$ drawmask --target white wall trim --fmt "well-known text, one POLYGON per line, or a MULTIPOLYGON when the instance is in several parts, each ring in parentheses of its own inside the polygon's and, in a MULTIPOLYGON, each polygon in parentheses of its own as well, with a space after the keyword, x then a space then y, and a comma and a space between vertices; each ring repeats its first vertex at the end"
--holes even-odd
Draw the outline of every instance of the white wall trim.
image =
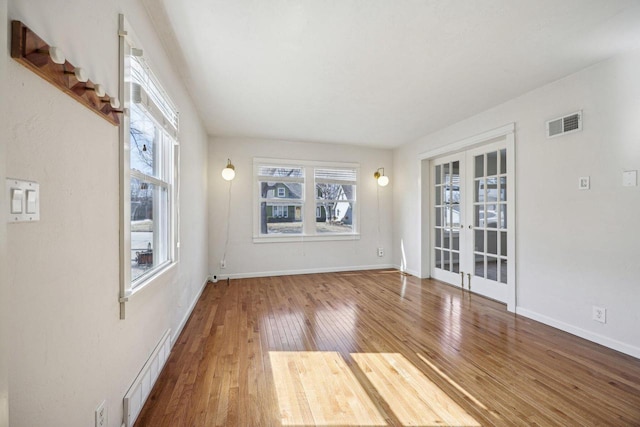
POLYGON ((171 350, 173 347, 185 326, 202 294, 209 280, 209 277, 207 277, 196 294, 194 298, 180 323, 176 329, 175 332, 171 338, 171 350))
POLYGON ((353 266, 341 267, 336 267, 318 268, 294 270, 288 270, 259 272, 237 273, 222 276, 218 275, 218 281, 229 279, 256 278, 261 277, 297 275, 340 272, 357 271, 368 270, 395 269, 396 266, 389 264, 380 264, 376 265, 353 266))
POLYGON ((587 340, 626 354, 636 358, 640 359, 640 348, 625 343, 575 326, 522 307, 516 307, 516 313, 520 315, 547 325, 587 340))
POLYGON ((398 270, 400 272, 406 273, 410 275, 414 276, 419 279, 429 278, 428 277, 421 277, 420 273, 417 271, 410 269, 405 268, 404 271, 400 265, 393 265, 392 268, 394 268, 398 270))
POLYGON ((419 160, 430 159, 446 154, 451 154, 471 147, 477 144, 485 143, 489 140, 511 134, 515 132, 515 123, 512 122, 503 126, 466 138, 462 140, 433 149, 419 154, 419 160))

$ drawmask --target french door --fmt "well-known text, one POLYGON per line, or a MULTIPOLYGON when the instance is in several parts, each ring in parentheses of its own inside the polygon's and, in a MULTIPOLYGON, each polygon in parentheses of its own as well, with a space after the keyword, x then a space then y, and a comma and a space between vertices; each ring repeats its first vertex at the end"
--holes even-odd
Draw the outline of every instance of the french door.
POLYGON ((438 158, 431 161, 432 215, 431 219, 432 239, 432 277, 505 303, 515 302, 514 273, 512 269, 513 250, 515 245, 510 220, 513 216, 512 157, 508 151, 507 137, 497 141, 459 153, 438 158))

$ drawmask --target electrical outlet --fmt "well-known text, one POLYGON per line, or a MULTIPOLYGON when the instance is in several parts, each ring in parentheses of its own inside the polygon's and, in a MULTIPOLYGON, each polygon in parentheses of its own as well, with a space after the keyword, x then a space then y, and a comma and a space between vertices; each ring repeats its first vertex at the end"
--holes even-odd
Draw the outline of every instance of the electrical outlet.
POLYGON ((579 190, 589 190, 590 188, 590 177, 588 176, 584 177, 580 177, 579 180, 579 190))
POLYGON ((380 246, 377 250, 377 256, 379 257, 383 257, 384 255, 384 249, 381 247, 380 246))
POLYGON ((107 425, 107 414, 106 401, 102 401, 95 411, 95 426, 98 427, 106 427, 107 425))
POLYGON ((224 259, 220 261, 220 267, 223 269, 227 268, 226 267, 226 260, 224 259))
POLYGON ((593 305, 592 310, 592 317, 594 321, 597 321, 602 323, 606 323, 606 308, 598 307, 593 305))

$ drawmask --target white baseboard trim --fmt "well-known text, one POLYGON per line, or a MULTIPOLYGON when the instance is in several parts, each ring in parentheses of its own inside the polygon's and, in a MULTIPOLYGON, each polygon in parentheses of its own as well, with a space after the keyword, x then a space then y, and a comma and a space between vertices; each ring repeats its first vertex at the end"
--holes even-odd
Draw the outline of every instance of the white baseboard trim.
POLYGON ((194 298, 180 323, 176 329, 175 334, 171 338, 171 348, 172 350, 174 345, 181 333, 193 311, 203 292, 209 280, 209 277, 207 277, 201 286, 197 294, 194 298))
POLYGON ((394 268, 400 271, 416 277, 420 279, 421 278, 419 273, 416 271, 409 269, 404 269, 404 272, 402 269, 400 265, 393 265, 392 269, 393 268, 394 268))
POLYGON ((324 273, 370 270, 376 270, 394 268, 396 267, 391 264, 377 264, 375 265, 339 267, 315 268, 310 269, 290 270, 259 272, 237 273, 226 275, 218 275, 218 281, 230 279, 255 278, 260 277, 280 276, 291 275, 298 275, 324 273))
POLYGON ((612 349, 640 359, 640 348, 607 337, 575 326, 555 319, 521 307, 516 307, 516 313, 523 316, 545 324, 569 333, 612 349))

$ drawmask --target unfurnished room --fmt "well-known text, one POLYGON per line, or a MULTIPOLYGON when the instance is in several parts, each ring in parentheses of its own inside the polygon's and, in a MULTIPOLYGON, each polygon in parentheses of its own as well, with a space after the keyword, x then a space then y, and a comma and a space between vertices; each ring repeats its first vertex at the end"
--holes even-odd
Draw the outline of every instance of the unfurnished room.
POLYGON ((363 426, 640 426, 640 0, 110 0, 0 0, 0 45, 0 174, 2 178, 0 236, 0 427, 363 426))

